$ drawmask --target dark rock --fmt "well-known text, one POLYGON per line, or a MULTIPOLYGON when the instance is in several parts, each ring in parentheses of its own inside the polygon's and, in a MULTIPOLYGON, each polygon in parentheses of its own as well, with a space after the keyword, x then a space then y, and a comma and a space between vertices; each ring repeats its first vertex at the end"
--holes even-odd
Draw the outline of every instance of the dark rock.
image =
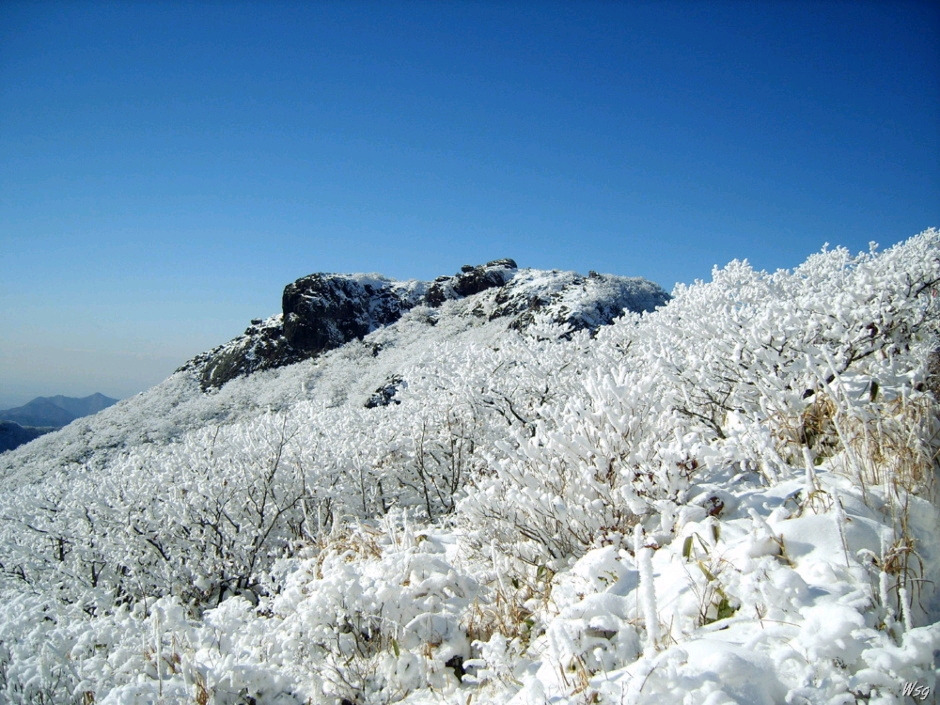
POLYGON ((180 369, 201 369, 201 385, 204 390, 220 386, 237 377, 298 362, 362 337, 376 329, 396 321, 420 300, 420 292, 408 284, 375 277, 334 274, 314 274, 299 279, 285 287, 282 297, 282 314, 262 322, 256 318, 244 335, 195 359, 180 369))
POLYGON ((510 280, 517 270, 516 263, 510 259, 493 260, 485 265, 468 268, 462 267, 461 272, 451 277, 436 279, 427 290, 423 301, 428 305, 434 307, 440 306, 444 301, 471 296, 491 288, 503 286, 510 280))
POLYGON ((445 667, 451 668, 458 681, 461 681, 465 673, 463 656, 458 654, 453 656, 445 662, 445 667))
POLYGON ((399 404, 402 402, 394 398, 397 393, 403 386, 403 378, 398 375, 394 375, 387 379, 385 384, 376 390, 372 394, 365 404, 365 408, 374 408, 382 406, 387 406, 392 403, 399 404))
POLYGON ((275 316, 265 321, 256 318, 243 335, 194 358, 181 367, 178 371, 196 371, 200 377, 200 385, 203 390, 221 386, 232 379, 261 370, 275 368, 305 359, 303 353, 293 348, 283 335, 280 316, 275 316))
POLYGON ((293 347, 311 354, 334 348, 356 338, 360 338, 377 328, 396 321, 407 308, 388 282, 364 283, 354 278, 337 275, 314 274, 296 281, 285 288, 282 299, 284 337, 293 347))
POLYGON ((517 263, 512 258, 504 258, 495 260, 486 263, 485 267, 490 268, 497 268, 518 269, 517 263))

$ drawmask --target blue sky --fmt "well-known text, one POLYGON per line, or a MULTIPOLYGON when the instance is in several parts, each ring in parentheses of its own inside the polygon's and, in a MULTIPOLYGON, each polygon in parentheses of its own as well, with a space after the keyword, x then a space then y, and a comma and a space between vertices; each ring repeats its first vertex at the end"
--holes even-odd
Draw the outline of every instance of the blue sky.
POLYGON ((791 268, 827 242, 861 251, 873 240, 885 247, 940 223, 940 9, 934 2, 375 2, 7 2, 0 11, 0 408, 46 393, 130 395, 161 380, 188 357, 241 333, 250 318, 276 313, 284 284, 313 271, 377 271, 399 278, 432 278, 470 264, 509 255, 525 266, 645 276, 666 286, 708 278, 713 265, 744 257, 763 269, 791 268))

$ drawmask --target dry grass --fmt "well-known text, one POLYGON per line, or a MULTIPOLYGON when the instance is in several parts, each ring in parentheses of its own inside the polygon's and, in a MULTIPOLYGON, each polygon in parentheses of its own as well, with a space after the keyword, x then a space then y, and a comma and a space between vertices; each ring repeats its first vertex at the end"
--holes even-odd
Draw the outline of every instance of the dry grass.
POLYGON ((897 494, 901 491, 931 498, 935 487, 940 458, 940 405, 931 395, 921 394, 913 397, 901 397, 872 407, 879 407, 869 417, 849 416, 844 423, 847 446, 854 461, 856 477, 863 485, 884 487, 897 494))
MULTIPOLYGON (((873 380, 867 393, 850 397, 844 385, 826 385, 799 416, 777 419, 777 449, 781 457, 793 465, 810 462, 816 465, 826 462, 828 468, 849 478, 860 489, 867 504, 890 520, 894 528, 894 539, 884 546, 874 562, 886 582, 889 589, 880 591, 879 601, 889 614, 906 613, 905 597, 919 602, 924 586, 924 566, 911 525, 911 508, 914 497, 937 503, 940 468, 940 398, 927 386, 888 397, 873 380)), ((830 511, 833 499, 824 490, 819 489, 801 498, 798 513, 830 511)))
POLYGON ((894 604, 882 604, 883 609, 902 613, 910 624, 910 600, 918 601, 923 594, 925 564, 918 551, 917 542, 910 525, 912 497, 918 497, 937 503, 937 479, 940 468, 940 404, 931 393, 915 393, 878 402, 873 401, 852 413, 840 413, 833 419, 845 451, 833 468, 852 478, 861 488, 869 504, 890 517, 894 528, 894 540, 882 548, 878 566, 890 583, 890 594, 881 596, 882 602, 887 598, 894 604))

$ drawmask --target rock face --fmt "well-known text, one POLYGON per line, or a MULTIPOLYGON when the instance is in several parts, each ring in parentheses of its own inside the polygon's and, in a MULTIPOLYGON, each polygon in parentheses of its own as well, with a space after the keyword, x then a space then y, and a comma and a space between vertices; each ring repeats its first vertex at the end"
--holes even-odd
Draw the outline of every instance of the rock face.
POLYGON ((230 380, 259 370, 273 368, 298 362, 306 357, 303 352, 291 346, 283 332, 282 315, 278 314, 266 320, 253 320, 242 336, 236 338, 228 343, 200 355, 186 363, 181 369, 201 369, 201 385, 203 390, 220 387, 230 380))
POLYGON ((468 265, 462 267, 461 272, 451 277, 445 276, 439 277, 429 286, 424 298, 424 303, 429 306, 434 307, 440 306, 446 300, 472 296, 494 287, 500 287, 507 283, 515 274, 517 270, 517 266, 514 260, 507 258, 489 262, 485 265, 475 267, 468 265))
POLYGON ((387 279, 352 275, 313 274, 296 281, 285 288, 282 299, 284 337, 295 349, 315 353, 334 348, 354 339, 363 337, 377 328, 395 322, 407 310, 413 307, 419 300, 419 286, 410 287, 387 279))
POLYGON ((373 408, 383 406, 387 406, 392 403, 400 403, 394 398, 404 382, 403 378, 398 375, 393 375, 379 388, 375 390, 365 404, 365 408, 373 408))
MULTIPOLYGON (((643 279, 591 274, 587 277, 572 272, 520 270, 513 259, 498 259, 479 266, 464 265, 456 275, 439 277, 432 282, 398 281, 377 275, 313 273, 284 287, 281 313, 263 321, 255 319, 242 336, 199 356, 180 368, 200 373, 202 389, 217 388, 236 377, 301 361, 365 336, 379 328, 394 323, 414 307, 439 308, 449 301, 468 299, 475 301, 469 314, 490 320, 506 317, 508 326, 522 331, 539 318, 574 329, 598 329, 626 311, 650 311, 670 298, 659 286, 643 279)), ((376 404, 388 403, 388 399, 376 398, 376 404)))

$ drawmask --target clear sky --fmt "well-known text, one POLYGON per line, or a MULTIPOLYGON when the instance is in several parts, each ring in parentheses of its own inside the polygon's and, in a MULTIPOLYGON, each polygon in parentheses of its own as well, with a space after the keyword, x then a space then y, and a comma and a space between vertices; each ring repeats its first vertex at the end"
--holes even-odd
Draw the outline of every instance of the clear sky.
POLYGON ((709 278, 712 266, 745 257, 761 269, 791 268, 827 242, 862 251, 873 240, 886 247, 940 222, 940 2, 707 2, 207 2, 24 2, 0 1, 0 409, 43 393, 132 395, 159 381, 190 356, 241 333, 251 318, 278 313, 283 285, 312 271, 377 271, 398 278, 429 278, 506 255, 525 266, 645 276, 665 286, 709 278))

